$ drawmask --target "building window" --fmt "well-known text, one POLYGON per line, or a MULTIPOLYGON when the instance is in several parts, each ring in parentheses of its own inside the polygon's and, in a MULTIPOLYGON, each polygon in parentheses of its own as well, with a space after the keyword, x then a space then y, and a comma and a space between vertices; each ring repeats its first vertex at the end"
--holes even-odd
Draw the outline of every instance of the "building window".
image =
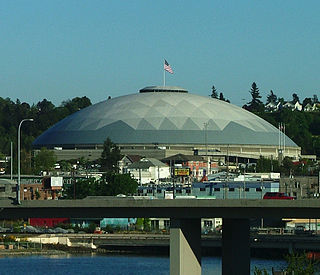
POLYGON ((211 220, 204 220, 204 227, 212 227, 213 223, 211 220))
POLYGON ((249 188, 245 188, 245 192, 249 192, 251 190, 249 188))
POLYGON ((164 220, 164 226, 166 229, 170 228, 170 220, 164 220))
POLYGON ((186 189, 186 193, 189 194, 191 193, 191 189, 186 189))
POLYGON ((262 190, 260 187, 258 188, 256 188, 256 192, 261 192, 262 190))
POLYGON ((234 192, 235 190, 235 188, 229 188, 229 189, 230 192, 234 192))
POLYGON ((206 188, 200 188, 200 191, 206 191, 206 188))
POLYGON ((143 189, 138 189, 138 193, 143 193, 143 189))
POLYGON ((151 220, 151 228, 154 230, 159 230, 159 220, 151 220))
POLYGON ((219 192, 220 192, 220 188, 214 188, 214 191, 219 192))
POLYGON ((182 189, 178 189, 177 188, 176 193, 182 193, 182 189))
POLYGON ((12 187, 12 192, 16 192, 17 191, 17 187, 15 186, 16 187, 12 187))
POLYGON ((5 192, 5 187, 0 187, 0 192, 5 192))
POLYGON ((153 193, 153 190, 151 189, 147 189, 147 193, 150 193, 148 194, 153 193))
POLYGON ((162 190, 161 189, 157 189, 157 193, 162 193, 162 190))

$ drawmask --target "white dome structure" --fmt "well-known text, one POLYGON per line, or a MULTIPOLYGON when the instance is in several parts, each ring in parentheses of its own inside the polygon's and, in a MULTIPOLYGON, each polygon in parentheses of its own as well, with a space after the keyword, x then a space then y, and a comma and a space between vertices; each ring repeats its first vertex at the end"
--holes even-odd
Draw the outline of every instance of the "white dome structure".
MULTIPOLYGON (((279 130, 259 117, 241 108, 217 99, 191 94, 184 89, 177 87, 162 87, 154 86, 141 89, 140 93, 117 97, 93 105, 79 111, 65 118, 46 131, 36 139, 33 145, 37 148, 44 146, 48 148, 61 147, 59 148, 93 147, 97 148, 103 144, 107 137, 120 146, 131 148, 140 145, 155 145, 162 147, 182 146, 194 149, 205 145, 210 147, 220 145, 224 146, 229 145, 250 146, 254 145, 272 147, 276 149, 279 145, 279 130)), ((293 149, 296 155, 300 148, 289 138, 285 136, 284 143, 288 149, 293 149)))

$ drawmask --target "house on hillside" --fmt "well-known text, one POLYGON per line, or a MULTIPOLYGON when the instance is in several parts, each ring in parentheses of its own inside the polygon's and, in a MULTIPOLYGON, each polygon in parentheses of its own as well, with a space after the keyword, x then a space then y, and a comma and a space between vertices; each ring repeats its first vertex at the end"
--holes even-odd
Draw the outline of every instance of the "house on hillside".
POLYGON ((265 105, 265 111, 268 112, 273 112, 278 111, 278 107, 280 103, 270 102, 269 103, 265 105))
POLYGON ((298 102, 295 103, 295 104, 292 102, 287 102, 282 106, 285 108, 289 109, 293 111, 295 110, 300 111, 302 111, 303 107, 301 106, 303 105, 298 102))
POLYGON ((320 103, 316 103, 312 104, 308 103, 308 104, 304 106, 303 110, 306 112, 313 112, 320 111, 320 103))
POLYGON ((302 111, 303 107, 301 106, 303 105, 298 102, 297 101, 294 105, 294 110, 301 111, 302 111))

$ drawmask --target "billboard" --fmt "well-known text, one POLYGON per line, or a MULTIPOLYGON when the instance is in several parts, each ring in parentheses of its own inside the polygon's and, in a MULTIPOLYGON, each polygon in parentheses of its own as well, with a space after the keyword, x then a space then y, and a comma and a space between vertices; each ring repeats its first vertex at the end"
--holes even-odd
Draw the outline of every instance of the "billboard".
POLYGON ((190 169, 188 168, 175 168, 174 171, 175 176, 189 176, 190 172, 190 169))
POLYGON ((51 177, 51 187, 62 187, 63 185, 63 177, 51 177))

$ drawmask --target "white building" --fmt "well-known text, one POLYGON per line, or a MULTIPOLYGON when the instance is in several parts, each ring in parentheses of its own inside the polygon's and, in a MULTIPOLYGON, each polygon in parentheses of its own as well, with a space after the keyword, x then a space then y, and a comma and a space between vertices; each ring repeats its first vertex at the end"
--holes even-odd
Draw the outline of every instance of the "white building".
POLYGON ((147 184, 151 182, 157 183, 162 179, 170 178, 171 177, 170 172, 170 167, 168 166, 164 163, 156 159, 152 158, 144 158, 137 162, 133 163, 127 167, 127 172, 131 174, 133 178, 137 180, 139 184, 147 184))

